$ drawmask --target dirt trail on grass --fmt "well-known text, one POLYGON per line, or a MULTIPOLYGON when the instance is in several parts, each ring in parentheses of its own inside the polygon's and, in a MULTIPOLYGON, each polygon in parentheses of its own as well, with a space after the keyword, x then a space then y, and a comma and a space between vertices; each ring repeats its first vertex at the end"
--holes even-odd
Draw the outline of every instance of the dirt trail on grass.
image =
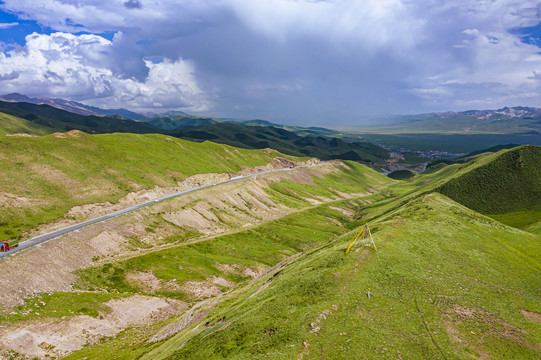
POLYGON ((5 327, 0 329, 0 358, 2 358, 1 352, 11 350, 29 357, 63 357, 74 351, 81 349, 84 345, 97 343, 104 336, 109 337, 117 334, 123 329, 133 326, 146 326, 160 321, 172 315, 179 314, 187 309, 187 304, 180 301, 136 295, 128 298, 110 300, 104 304, 109 307, 110 311, 102 313, 96 318, 85 315, 78 315, 67 318, 52 318, 31 320, 5 327))
MULTIPOLYGON (((62 291, 72 291, 72 284, 77 279, 73 272, 79 269, 90 267, 101 261, 108 261, 142 254, 146 251, 154 251, 162 247, 175 246, 182 242, 187 242, 256 225, 282 217, 301 209, 292 209, 272 201, 265 191, 271 183, 285 179, 303 183, 312 183, 312 176, 318 176, 337 171, 335 163, 312 168, 303 168, 286 172, 277 172, 222 185, 192 193, 91 226, 39 245, 0 262, 0 271, 3 275, 2 293, 0 291, 0 310, 6 310, 22 302, 24 298, 41 292, 62 291)), ((283 167, 284 163, 280 160, 272 166, 283 167)), ((148 284, 152 288, 157 284, 148 284)), ((350 194, 354 197, 359 194, 350 194)))

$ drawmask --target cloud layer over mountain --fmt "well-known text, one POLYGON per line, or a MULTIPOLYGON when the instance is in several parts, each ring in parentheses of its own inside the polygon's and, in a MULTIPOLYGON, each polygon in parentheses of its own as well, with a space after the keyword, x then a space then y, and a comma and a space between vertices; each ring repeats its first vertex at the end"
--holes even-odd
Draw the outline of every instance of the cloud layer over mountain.
MULTIPOLYGON (((18 21, 34 21, 42 26, 42 33, 29 33, 22 44, 4 44, 0 56, 0 84, 5 92, 19 92, 32 96, 62 97, 108 107, 128 107, 134 110, 178 109, 189 112, 223 116, 278 118, 323 124, 337 119, 351 123, 364 114, 416 112, 524 105, 541 106, 541 67, 540 42, 541 2, 525 0, 520 1, 500 0, 489 2, 462 0, 452 2, 392 0, 277 0, 255 1, 227 0, 112 0, 4 0, 0 9, 17 16, 18 21)), ((1 35, 19 26, 5 21, 0 28, 1 35)))

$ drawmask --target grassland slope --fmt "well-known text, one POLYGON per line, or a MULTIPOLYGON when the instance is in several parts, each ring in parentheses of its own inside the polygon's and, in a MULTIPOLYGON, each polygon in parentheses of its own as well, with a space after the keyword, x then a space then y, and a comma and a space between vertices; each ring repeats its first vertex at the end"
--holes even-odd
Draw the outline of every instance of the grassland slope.
POLYGON ((281 153, 274 151, 236 149, 229 146, 208 142, 196 143, 160 135, 114 134, 90 135, 78 131, 35 137, 0 136, 0 239, 18 237, 24 231, 62 216, 73 206, 107 201, 114 202, 131 192, 158 186, 163 187, 177 186, 179 182, 194 174, 209 173, 234 173, 246 168, 268 164, 281 153))
MULTIPOLYGON (((469 359, 473 357, 500 359, 516 358, 533 359, 540 356, 539 341, 541 333, 535 318, 541 311, 541 304, 536 290, 539 284, 541 237, 508 227, 468 209, 439 194, 434 193, 424 197, 419 197, 370 222, 378 247, 378 253, 371 247, 357 247, 348 255, 343 251, 356 232, 350 232, 312 251, 308 251, 290 264, 239 290, 233 298, 222 305, 196 326, 174 336, 150 351, 145 359, 252 359, 257 358, 280 359, 422 358, 439 359, 469 359)), ((372 217, 374 209, 366 208, 365 217, 372 217)))
POLYGON ((541 161, 541 147, 531 146, 523 146, 509 150, 505 150, 479 158, 483 164, 472 168, 468 171, 452 178, 435 190, 472 209, 485 214, 502 214, 520 211, 541 211, 541 161))
POLYGON ((31 122, 31 121, 14 116, 0 112, 0 135, 11 134, 18 134, 41 135, 48 134, 52 131, 50 128, 36 123, 31 122))

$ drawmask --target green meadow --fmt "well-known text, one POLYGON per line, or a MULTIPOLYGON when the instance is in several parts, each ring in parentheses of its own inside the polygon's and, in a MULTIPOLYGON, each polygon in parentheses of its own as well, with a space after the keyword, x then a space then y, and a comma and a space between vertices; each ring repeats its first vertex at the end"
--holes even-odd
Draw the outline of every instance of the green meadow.
MULTIPOLYGON (((287 180, 273 181, 265 191, 270 200, 295 210, 292 214, 259 225, 233 229, 228 234, 194 241, 177 241, 162 249, 147 249, 138 242, 139 254, 103 262, 75 273, 74 292, 39 294, 0 317, 2 325, 84 315, 97 317, 107 311, 106 301, 138 294, 186 301, 189 311, 201 311, 201 317, 156 340, 153 335, 185 321, 182 314, 145 327, 129 327, 112 337, 105 337, 69 355, 67 359, 529 359, 540 358, 541 328, 538 320, 541 313, 541 235, 539 213, 541 147, 523 146, 494 153, 477 155, 467 162, 439 166, 404 180, 393 180, 357 163, 346 162, 327 175, 313 176, 307 184, 287 180), (376 247, 359 241, 348 254, 344 251, 364 224, 369 224, 376 247), (189 284, 219 289, 201 299, 186 289, 189 284), (152 274, 158 286, 132 280, 136 274, 152 274), (332 201, 341 193, 347 193, 352 199, 332 201)), ((196 144, 162 136, 115 134, 94 136, 79 134, 60 138, 53 136, 26 138, 1 137, 0 142, 12 155, 3 153, 2 165, 20 166, 21 171, 6 169, 3 192, 25 196, 23 188, 17 181, 32 185, 28 198, 43 198, 42 209, 17 211, 9 224, 30 218, 35 224, 57 218, 76 203, 116 200, 128 192, 157 185, 170 187, 193 173, 234 171, 267 163, 280 153, 239 149, 207 142, 196 144), (75 195, 68 186, 61 187, 31 167, 35 157, 58 178, 72 179, 90 191, 75 195)), ((193 239, 194 233, 179 233, 175 241, 193 239)))
POLYGON ((111 134, 91 135, 79 132, 70 132, 61 134, 31 137, 5 136, 0 137, 0 197, 6 197, 7 206, 0 206, 0 240, 20 236, 22 232, 44 223, 60 218, 73 206, 107 201, 114 202, 131 192, 161 186, 172 186, 194 174, 236 172, 246 167, 260 166, 268 163, 278 156, 296 159, 273 151, 238 149, 225 145, 210 142, 196 143, 156 134, 149 135, 129 134, 111 134))

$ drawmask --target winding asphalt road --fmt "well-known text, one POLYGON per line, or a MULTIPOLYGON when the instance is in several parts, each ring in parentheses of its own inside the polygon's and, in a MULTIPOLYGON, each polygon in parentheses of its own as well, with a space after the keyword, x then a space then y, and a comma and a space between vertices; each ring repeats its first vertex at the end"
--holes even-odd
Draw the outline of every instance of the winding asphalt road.
POLYGON ((102 216, 73 225, 32 238, 20 243, 18 247, 6 252, 0 252, 0 259, 53 239, 69 233, 97 223, 106 221, 110 219, 154 204, 192 192, 216 186, 257 176, 274 172, 285 171, 289 171, 295 169, 307 167, 319 166, 328 163, 326 162, 322 162, 318 164, 303 165, 292 168, 285 168, 260 172, 254 174, 243 176, 237 176, 225 181, 216 183, 183 191, 149 201, 121 210, 102 216))

